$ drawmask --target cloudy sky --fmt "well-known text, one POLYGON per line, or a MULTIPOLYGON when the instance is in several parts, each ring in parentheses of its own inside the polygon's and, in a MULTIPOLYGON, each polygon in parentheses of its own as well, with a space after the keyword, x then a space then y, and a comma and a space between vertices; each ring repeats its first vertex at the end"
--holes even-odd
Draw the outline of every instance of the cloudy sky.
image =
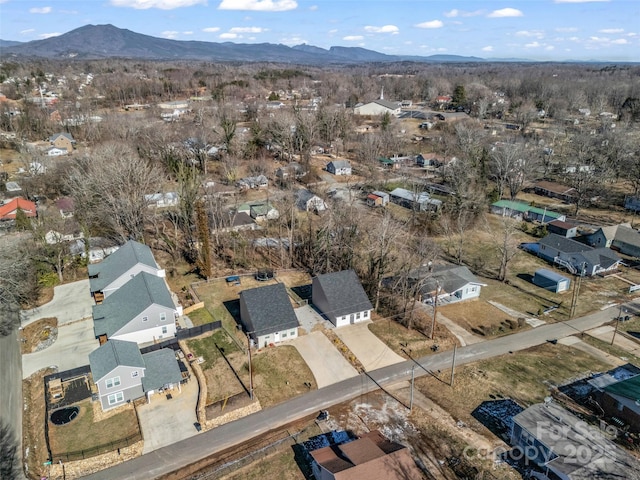
POLYGON ((280 43, 292 46, 305 43, 325 48, 332 46, 357 46, 385 53, 416 55, 450 54, 505 58, 512 57, 540 60, 591 59, 613 61, 640 61, 640 0, 511 0, 506 2, 439 0, 111 0, 0 0, 0 38, 6 40, 29 41, 57 35, 87 24, 109 24, 153 36, 183 40, 247 43, 280 43))

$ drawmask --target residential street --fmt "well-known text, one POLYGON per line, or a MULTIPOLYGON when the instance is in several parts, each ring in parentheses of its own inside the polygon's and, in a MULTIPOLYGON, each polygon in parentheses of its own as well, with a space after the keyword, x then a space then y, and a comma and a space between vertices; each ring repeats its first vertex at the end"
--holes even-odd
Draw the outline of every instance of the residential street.
MULTIPOLYGON (((448 351, 422 358, 415 362, 411 360, 392 365, 333 384, 190 438, 86 477, 91 480, 121 478, 147 480, 160 477, 207 456, 267 432, 279 425, 283 425, 330 407, 386 385, 390 385, 410 378, 412 366, 419 365, 415 370, 416 375, 448 368, 451 364, 452 352, 448 351)), ((457 366, 540 345, 552 339, 559 339, 597 327, 615 317, 617 310, 607 309, 581 318, 562 323, 545 325, 536 329, 471 345, 458 349, 457 366)), ((636 308, 640 306, 640 301, 636 300, 636 308)))

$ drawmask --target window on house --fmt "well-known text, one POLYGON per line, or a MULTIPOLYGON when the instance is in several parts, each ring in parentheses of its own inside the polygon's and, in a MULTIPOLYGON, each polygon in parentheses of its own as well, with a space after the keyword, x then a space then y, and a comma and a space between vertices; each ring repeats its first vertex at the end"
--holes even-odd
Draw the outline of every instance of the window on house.
POLYGON ((162 329, 162 334, 164 334, 168 333, 168 330, 167 326, 163 326, 162 329))
POLYGON ((143 316, 142 319, 143 322, 147 322, 148 320, 148 316, 143 316))
POLYGON ((110 405, 114 405, 114 404, 123 402, 124 400, 123 392, 117 392, 108 396, 108 404, 110 405))
POLYGON ((134 378, 135 378, 139 376, 139 372, 138 371, 135 371, 131 372, 131 377, 134 378))
POLYGON ((265 340, 266 340, 270 339, 270 335, 266 335, 264 336, 265 340))
POLYGON ((358 311, 356 314, 356 319, 360 319, 361 315, 360 311, 359 313, 358 311))
POLYGON ((106 388, 112 388, 121 384, 121 381, 119 376, 117 376, 106 380, 105 382, 106 384, 106 388))
POLYGON ((160 312, 160 321, 165 321, 166 319, 166 313, 162 312, 161 314, 160 312))
POLYGON ((295 336, 296 332, 295 330, 291 330, 290 332, 290 336, 295 336))
POLYGON ((624 408, 624 405, 620 402, 616 402, 616 406, 618 411, 622 412, 624 408))
POLYGON ((287 336, 287 332, 282 332, 281 336, 282 338, 286 338, 287 336))
POLYGON ((366 311, 363 313, 363 317, 366 318, 369 316, 369 311, 366 311))

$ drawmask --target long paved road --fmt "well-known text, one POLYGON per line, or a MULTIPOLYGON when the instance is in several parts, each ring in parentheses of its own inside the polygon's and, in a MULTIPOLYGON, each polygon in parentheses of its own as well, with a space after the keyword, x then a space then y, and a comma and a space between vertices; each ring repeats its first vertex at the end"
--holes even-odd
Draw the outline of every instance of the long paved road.
MULTIPOLYGON (((429 372, 445 369, 451 365, 452 355, 450 351, 422 358, 414 362, 410 360, 369 372, 317 390, 166 447, 86 477, 92 480, 122 478, 134 480, 151 480, 180 469, 210 455, 248 440, 278 427, 310 415, 320 410, 346 401, 386 385, 409 379, 414 365, 416 375, 423 375, 429 372)), ((611 308, 588 316, 562 323, 550 324, 531 330, 460 348, 457 355, 456 364, 460 365, 525 349, 542 344, 552 339, 562 338, 593 328, 613 319, 617 313, 617 309, 611 308)), ((634 306, 640 309, 640 301, 634 306)))
MULTIPOLYGON (((9 336, 0 336, 0 373, 0 407, 0 414, 2 419, 2 423, 8 425, 12 430, 18 445, 18 457, 19 465, 22 465, 22 371, 20 348, 18 341, 18 333, 15 329, 9 336)), ((18 469, 19 473, 18 480, 23 480, 21 469, 18 469)))

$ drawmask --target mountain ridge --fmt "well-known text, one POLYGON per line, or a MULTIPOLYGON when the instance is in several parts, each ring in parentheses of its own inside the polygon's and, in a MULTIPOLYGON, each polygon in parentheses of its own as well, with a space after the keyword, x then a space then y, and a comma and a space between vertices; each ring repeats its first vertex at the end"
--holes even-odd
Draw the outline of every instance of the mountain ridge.
POLYGON ((332 46, 328 49, 304 44, 291 47, 280 44, 263 43, 257 44, 246 44, 226 42, 222 43, 188 40, 178 40, 159 38, 116 27, 110 24, 104 25, 86 25, 55 37, 27 42, 17 42, 0 40, 0 56, 42 57, 51 59, 60 58, 94 59, 111 58, 125 58, 145 60, 203 60, 227 62, 275 62, 309 64, 347 64, 408 61, 425 62, 485 62, 483 58, 452 55, 417 56, 413 55, 389 55, 359 47, 332 46))

